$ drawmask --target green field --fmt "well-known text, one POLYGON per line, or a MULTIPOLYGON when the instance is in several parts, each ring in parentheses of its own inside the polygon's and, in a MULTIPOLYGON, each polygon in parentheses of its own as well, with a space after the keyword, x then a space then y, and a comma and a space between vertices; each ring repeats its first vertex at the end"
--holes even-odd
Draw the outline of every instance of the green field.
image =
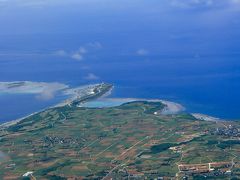
MULTIPOLYGON (((112 108, 94 109, 64 106, 64 107, 53 108, 37 114, 23 120, 19 123, 8 128, 0 130, 0 179, 78 179, 138 179, 163 177, 167 179, 178 179, 186 175, 191 179, 202 179, 201 173, 180 172, 178 165, 187 165, 210 163, 223 163, 220 167, 214 168, 216 172, 222 172, 221 179, 240 178, 240 170, 238 165, 240 154, 240 144, 237 137, 230 137, 218 135, 212 133, 218 127, 224 127, 230 124, 238 128, 240 123, 234 122, 209 122, 197 120, 188 114, 168 115, 154 115, 154 112, 162 109, 164 105, 158 102, 143 102, 139 101, 125 104, 121 106, 112 108), (33 175, 25 178, 22 177, 23 174, 32 170, 33 175), (226 163, 232 163, 232 167, 227 167, 226 163), (231 175, 224 172, 231 169, 231 175)), ((207 173, 210 179, 219 178, 213 174, 207 173)))

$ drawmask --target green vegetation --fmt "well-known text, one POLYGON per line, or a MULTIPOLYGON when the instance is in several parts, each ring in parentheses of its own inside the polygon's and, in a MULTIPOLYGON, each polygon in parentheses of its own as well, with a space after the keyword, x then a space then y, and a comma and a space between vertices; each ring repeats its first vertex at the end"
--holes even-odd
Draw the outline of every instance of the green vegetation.
POLYGON ((240 145, 240 140, 227 140, 225 141, 220 141, 217 146, 222 149, 224 149, 232 147, 235 145, 240 145))
POLYGON ((162 143, 164 144, 155 145, 151 147, 151 153, 155 154, 158 153, 159 153, 168 149, 173 146, 175 145, 171 143, 162 143))
MULTIPOLYGON (((238 122, 221 122, 217 123, 213 122, 199 121, 187 114, 169 115, 155 115, 154 112, 161 111, 164 105, 158 102, 152 102, 138 101, 125 104, 119 107, 96 109, 80 108, 73 106, 67 106, 49 109, 45 111, 32 116, 8 128, 1 131, 0 148, 0 179, 21 179, 23 174, 30 171, 34 172, 33 177, 39 179, 43 178, 48 179, 66 179, 73 178, 86 179, 102 179, 105 177, 116 179, 123 179, 129 176, 135 178, 148 178, 148 179, 160 177, 175 178, 177 174, 180 177, 186 174, 179 172, 179 165, 185 165, 211 163, 215 162, 221 164, 215 169, 231 170, 234 174, 231 176, 239 178, 239 169, 237 164, 232 167, 226 163, 238 162, 240 160, 239 153, 240 141, 234 137, 227 137, 214 134, 212 131, 218 127, 224 127, 230 124, 239 128, 238 122)), ((193 174, 189 173, 188 175, 198 179, 202 178, 201 174, 193 174)), ((224 173, 220 175, 226 179, 230 176, 224 173)))

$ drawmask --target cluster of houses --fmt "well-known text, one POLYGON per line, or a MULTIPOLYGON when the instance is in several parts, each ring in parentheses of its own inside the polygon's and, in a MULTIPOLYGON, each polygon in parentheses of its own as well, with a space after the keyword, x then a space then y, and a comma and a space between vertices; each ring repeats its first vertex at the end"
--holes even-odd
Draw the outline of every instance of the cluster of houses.
POLYGON ((213 133, 217 135, 225 136, 230 137, 240 137, 240 130, 236 127, 232 125, 231 125, 224 127, 220 128, 216 128, 216 129, 213 133))
POLYGON ((74 145, 81 145, 83 141, 76 138, 69 137, 65 137, 64 139, 64 137, 50 136, 45 136, 43 139, 44 146, 48 146, 61 145, 67 145, 65 146, 74 145))
POLYGON ((230 162, 223 162, 217 163, 218 162, 214 163, 199 164, 185 165, 179 165, 179 168, 182 174, 183 173, 186 180, 190 175, 190 177, 197 176, 201 176, 205 178, 210 177, 220 177, 224 176, 225 177, 231 175, 232 175, 232 173, 231 169, 232 163, 230 162))

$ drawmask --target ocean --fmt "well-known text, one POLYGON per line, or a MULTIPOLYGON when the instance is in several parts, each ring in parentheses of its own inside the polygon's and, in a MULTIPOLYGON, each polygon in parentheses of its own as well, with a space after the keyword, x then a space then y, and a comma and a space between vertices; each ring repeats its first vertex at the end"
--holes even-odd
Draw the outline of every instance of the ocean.
MULTIPOLYGON (((203 4, 199 7, 193 4, 193 9, 185 7, 174 7, 167 1, 153 1, 149 2, 141 1, 126 1, 97 5, 98 1, 85 2, 84 9, 80 10, 82 6, 74 4, 61 4, 43 7, 44 9, 25 6, 2 8, 0 15, 0 23, 5 25, 0 30, 0 81, 23 81, 46 82, 57 82, 66 84, 72 87, 101 82, 112 83, 115 87, 111 97, 124 98, 139 98, 162 99, 177 102, 186 107, 187 111, 201 113, 225 119, 240 119, 240 93, 240 30, 239 15, 237 7, 225 6, 208 7, 203 4)), ((59 96, 49 100, 40 100, 34 95, 22 95, 4 94, 0 93, 0 123, 15 119, 55 104, 64 98, 59 96)))
MULTIPOLYGON (((203 113, 213 116, 228 119, 238 119, 240 116, 239 106, 240 98, 239 92, 240 86, 240 67, 239 54, 232 54, 228 55, 220 54, 207 54, 196 57, 193 55, 152 55, 140 56, 133 54, 116 54, 104 52, 95 52, 95 56, 89 55, 88 60, 77 61, 68 57, 60 57, 53 55, 49 51, 45 52, 39 52, 35 51, 31 54, 15 55, 11 53, 1 56, 0 67, 0 81, 24 81, 49 82, 58 82, 67 84, 71 87, 76 87, 82 85, 101 82, 105 82, 112 83, 115 87, 111 97, 124 98, 156 98, 174 101, 180 103, 186 107, 187 111, 203 113), (90 72, 97 77, 90 78, 86 77, 90 72)), ((45 101, 38 100, 34 95, 10 95, 2 94, 0 97, 0 121, 2 122, 15 119, 51 105, 55 104, 63 99, 59 97, 45 101)), ((46 41, 50 39, 52 37, 46 37, 46 41)), ((38 42, 38 46, 42 45, 38 42)), ((35 37, 30 38, 35 40, 35 37)), ((42 49, 40 47, 35 49, 42 49)))

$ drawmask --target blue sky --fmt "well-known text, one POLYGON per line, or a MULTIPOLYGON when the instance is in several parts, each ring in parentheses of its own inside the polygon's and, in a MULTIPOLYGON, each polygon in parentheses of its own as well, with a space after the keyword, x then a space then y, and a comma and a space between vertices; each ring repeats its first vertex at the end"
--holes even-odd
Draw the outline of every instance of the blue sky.
POLYGON ((57 33, 88 31, 101 31, 101 28, 109 28, 109 26, 117 26, 118 29, 122 30, 129 28, 129 29, 146 24, 154 26, 154 23, 162 23, 162 28, 174 28, 178 26, 178 28, 207 28, 208 31, 215 30, 224 26, 237 26, 240 22, 239 18, 240 6, 240 0, 133 0, 129 1, 125 0, 118 1, 108 0, 70 0, 66 1, 62 0, 0 0, 0 21, 1 25, 0 34, 13 34, 36 33, 57 33), (79 30, 79 25, 84 26, 79 30))
POLYGON ((93 59, 96 53, 104 53, 111 56, 134 55, 145 57, 157 55, 190 55, 196 59, 204 54, 212 54, 225 55, 240 54, 239 46, 240 42, 240 0, 130 0, 122 0, 118 1, 110 0, 31 0, 0 0, 0 54, 4 54, 5 49, 14 55, 13 51, 18 50, 16 54, 29 55, 37 54, 54 56, 80 61, 84 60, 91 56, 93 59), (72 39, 65 38, 70 34, 72 39), (14 35, 20 36, 15 39, 14 35))
MULTIPOLYGON (((219 47, 220 49, 229 48, 232 52, 238 51, 234 46, 239 43, 240 13, 240 0, 130 0, 123 0, 119 1, 107 0, 70 0, 66 1, 62 0, 0 0, 0 35, 12 35, 16 34, 20 35, 43 34, 82 34, 86 33, 89 37, 93 36, 97 33, 108 33, 115 36, 125 33, 131 35, 135 41, 141 41, 140 33, 145 36, 142 39, 143 47, 138 48, 147 51, 155 51, 155 49, 145 49, 146 40, 153 41, 156 39, 156 43, 162 44, 166 47, 178 47, 182 44, 181 48, 184 52, 195 44, 199 47, 195 50, 200 49, 207 49, 213 46, 219 47)), ((94 38, 88 42, 95 42, 94 38)), ((111 36, 104 39, 112 38, 111 36)))

